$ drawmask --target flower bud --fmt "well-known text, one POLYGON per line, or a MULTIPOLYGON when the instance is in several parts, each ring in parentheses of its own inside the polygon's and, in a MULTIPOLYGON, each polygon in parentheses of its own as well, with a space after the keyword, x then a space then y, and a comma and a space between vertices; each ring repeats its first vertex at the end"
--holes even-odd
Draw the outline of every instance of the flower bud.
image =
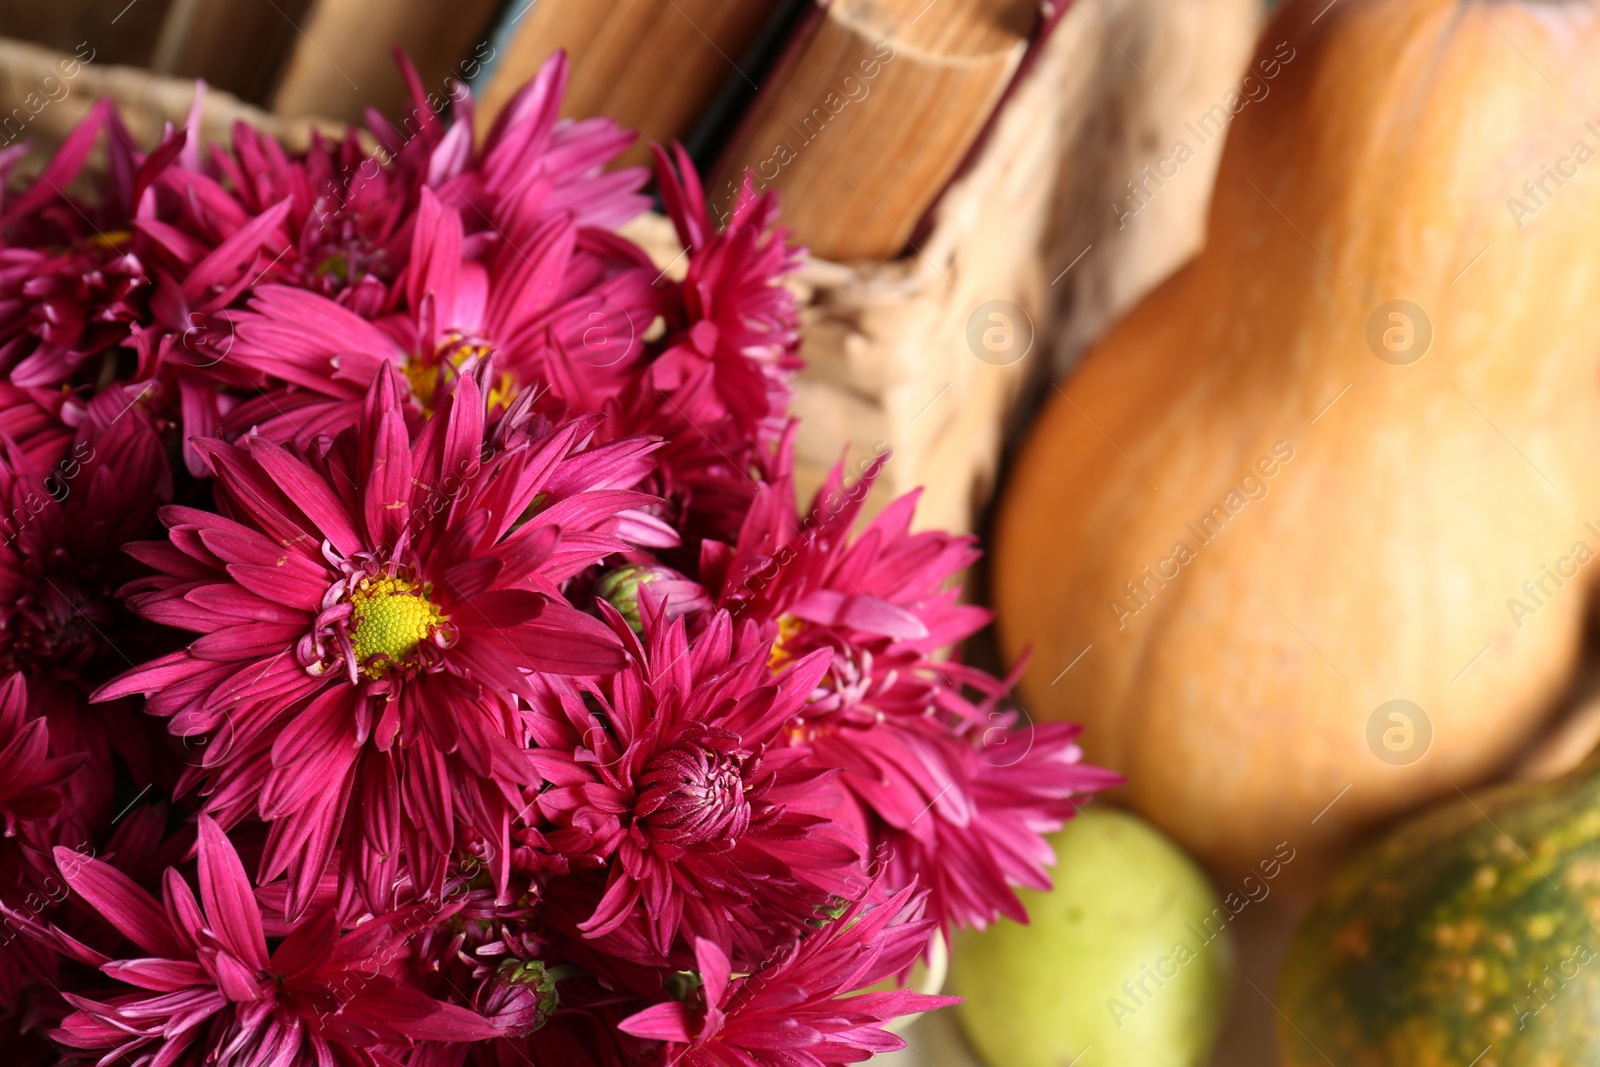
POLYGON ((556 985, 559 975, 536 959, 527 961, 508 959, 501 963, 497 970, 481 982, 474 996, 474 1008, 511 1037, 526 1036, 543 1026, 555 1012, 559 999, 556 985))
POLYGON ((640 586, 650 585, 652 596, 663 604, 668 619, 712 607, 712 601, 700 585, 670 568, 653 564, 628 564, 606 572, 596 584, 596 595, 610 603, 636 633, 642 630, 639 600, 640 586))

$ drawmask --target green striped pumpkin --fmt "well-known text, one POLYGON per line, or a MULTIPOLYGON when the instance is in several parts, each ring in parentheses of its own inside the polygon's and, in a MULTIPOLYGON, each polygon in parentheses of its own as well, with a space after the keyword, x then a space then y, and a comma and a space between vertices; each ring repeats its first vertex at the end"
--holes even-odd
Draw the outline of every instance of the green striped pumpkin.
POLYGON ((1593 756, 1578 770, 1554 782, 1513 784, 1451 803, 1411 822, 1356 857, 1337 874, 1299 928, 1280 985, 1281 1042, 1285 1067, 1600 1067, 1600 760, 1593 756))

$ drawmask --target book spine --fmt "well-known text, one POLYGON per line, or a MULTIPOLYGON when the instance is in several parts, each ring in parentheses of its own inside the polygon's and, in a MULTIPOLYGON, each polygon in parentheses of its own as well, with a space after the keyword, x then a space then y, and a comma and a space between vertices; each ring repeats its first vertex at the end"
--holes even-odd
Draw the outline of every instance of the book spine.
POLYGON ((761 84, 767 88, 758 89, 745 107, 742 116, 724 140, 715 162, 708 172, 712 178, 706 189, 715 214, 732 209, 743 176, 728 172, 737 162, 732 153, 742 144, 761 111, 759 104, 773 91, 772 87, 784 83, 787 72, 797 63, 816 34, 826 14, 828 0, 804 0, 806 8, 795 23, 785 44, 764 75, 761 84))
MULTIPOLYGON (((945 186, 946 189, 966 175, 979 157, 990 136, 997 121, 1018 88, 1036 64, 1044 48, 1073 5, 1074 0, 1044 0, 1040 7, 1027 49, 985 124, 945 186)), ((931 231, 934 216, 945 191, 941 190, 916 226, 912 236, 912 244, 922 243, 931 231)))

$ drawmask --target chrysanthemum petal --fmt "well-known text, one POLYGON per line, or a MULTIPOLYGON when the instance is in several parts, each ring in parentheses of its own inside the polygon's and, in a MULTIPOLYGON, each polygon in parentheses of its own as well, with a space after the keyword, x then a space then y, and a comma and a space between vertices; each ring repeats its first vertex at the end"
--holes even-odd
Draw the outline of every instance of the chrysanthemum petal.
POLYGON ((155 956, 182 959, 182 951, 160 906, 129 877, 103 861, 86 857, 66 847, 56 847, 53 852, 57 868, 70 887, 87 901, 118 930, 141 948, 155 956))
POLYGON ((258 970, 266 964, 266 945, 258 908, 250 881, 228 837, 211 817, 202 814, 199 820, 199 875, 202 905, 212 927, 229 951, 243 963, 258 970))

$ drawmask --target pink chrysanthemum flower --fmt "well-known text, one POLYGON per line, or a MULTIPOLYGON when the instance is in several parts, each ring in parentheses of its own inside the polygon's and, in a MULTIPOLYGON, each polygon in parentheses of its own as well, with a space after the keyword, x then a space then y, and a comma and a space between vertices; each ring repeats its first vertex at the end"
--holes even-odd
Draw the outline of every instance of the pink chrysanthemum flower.
POLYGON ((668 624, 645 591, 643 638, 636 636, 622 617, 608 608, 607 617, 628 650, 628 666, 614 675, 578 685, 546 680, 550 698, 535 705, 550 710, 536 719, 533 758, 547 784, 529 799, 547 825, 546 844, 568 857, 610 861, 604 894, 579 929, 592 939, 622 932, 604 943, 605 950, 663 964, 676 947, 703 936, 731 949, 740 961, 758 960, 768 938, 800 929, 849 886, 861 844, 848 832, 808 812, 828 800, 832 771, 805 762, 806 749, 785 744, 784 730, 827 667, 826 656, 809 657, 774 677, 767 667, 768 646, 751 626, 736 629, 727 615, 718 615, 691 645, 682 618, 668 624))
POLYGON ((565 214, 579 228, 612 231, 649 208, 649 199, 638 192, 649 178, 644 167, 605 169, 637 136, 604 116, 575 121, 559 117, 570 69, 566 51, 557 51, 499 112, 481 146, 474 148, 472 98, 460 87, 452 98, 452 122, 446 126, 409 63, 403 63, 414 105, 397 125, 369 112, 368 128, 390 154, 399 157, 416 147, 427 149, 426 181, 445 204, 460 211, 470 236, 488 231, 511 240, 533 233, 548 219, 565 214))
POLYGON ((595 410, 619 389, 623 376, 642 353, 644 329, 654 314, 653 269, 640 251, 629 269, 606 276, 574 267, 583 259, 578 229, 565 216, 549 220, 520 243, 499 242, 485 264, 465 258, 463 218, 425 189, 414 220, 410 262, 400 285, 404 309, 373 323, 318 295, 285 286, 262 286, 248 313, 239 316, 232 360, 285 383, 232 412, 226 426, 236 431, 251 430, 278 441, 305 441, 351 422, 380 367, 400 369, 410 411, 429 414, 454 386, 493 354, 500 374, 489 390, 497 405, 522 391, 560 388, 559 396, 577 410, 595 410), (586 348, 585 335, 605 342, 586 348))
POLYGON ((70 441, 51 432, 52 449, 37 448, 32 455, 7 440, 0 466, 0 669, 25 671, 30 677, 73 687, 98 673, 106 658, 116 659, 126 638, 116 589, 136 573, 122 552, 122 545, 150 534, 158 506, 172 494, 171 476, 161 441, 145 411, 116 390, 107 390, 91 401, 70 441))
POLYGON ((695 568, 703 541, 733 542, 759 487, 769 480, 773 454, 739 429, 717 399, 709 371, 682 383, 669 394, 651 384, 646 376, 637 376, 607 409, 604 430, 613 434, 640 432, 663 438, 664 445, 656 455, 656 472, 647 487, 664 500, 662 514, 682 536, 685 549, 671 560, 688 573, 695 568))
POLYGON ((14 386, 96 388, 106 383, 163 379, 139 390, 163 417, 182 417, 197 432, 210 432, 216 423, 216 385, 250 387, 250 376, 227 364, 227 324, 218 316, 269 267, 283 242, 278 233, 289 204, 281 203, 252 218, 242 211, 205 211, 209 231, 186 234, 160 216, 180 210, 206 181, 198 171, 198 96, 186 130, 169 130, 154 151, 140 154, 109 100, 98 101, 65 140, 41 175, 0 211, 0 368, 14 386), (69 191, 80 179, 103 132, 106 136, 106 165, 89 176, 97 194, 85 200, 69 191), (203 369, 205 386, 199 389, 193 375, 203 369))
POLYGON ((611 433, 646 433, 664 438, 653 490, 667 500, 674 522, 693 554, 701 538, 734 539, 759 482, 767 477, 773 451, 781 436, 794 373, 799 367, 798 303, 782 279, 798 265, 802 251, 787 244, 776 218, 777 204, 772 195, 743 197, 723 231, 717 232, 708 216, 698 179, 682 146, 675 146, 675 163, 657 147, 657 170, 663 201, 686 250, 687 270, 683 282, 660 282, 665 333, 653 349, 659 354, 610 405, 611 433))
POLYGON ((905 988, 865 994, 856 991, 904 973, 922 950, 934 924, 922 918, 919 894, 907 887, 872 907, 858 902, 818 930, 808 933, 755 973, 738 976, 728 957, 715 943, 702 938, 695 942, 696 969, 701 985, 692 1002, 666 1001, 634 1014, 619 1025, 625 1033, 666 1043, 654 1063, 701 1067, 825 1067, 858 1062, 905 1047, 905 1041, 882 1028, 895 1017, 949 1005, 957 998, 920 994, 905 988))
POLYGON ((140 200, 152 181, 175 160, 185 138, 173 132, 148 157, 135 150, 132 140, 108 99, 95 104, 64 141, 42 173, 19 196, 0 202, 0 368, 12 384, 25 387, 57 385, 74 377, 82 369, 92 378, 100 374, 99 359, 127 341, 131 325, 147 318, 152 282, 132 245, 131 223, 140 200), (96 196, 85 200, 66 192, 80 176, 101 133, 107 130, 107 166, 96 196))
POLYGON ((979 559, 974 538, 936 531, 910 532, 918 491, 892 502, 857 535, 851 535, 867 495, 891 452, 872 458, 856 480, 846 485, 842 467, 836 467, 803 514, 797 509, 787 447, 771 484, 761 487, 731 551, 715 551, 704 578, 717 593, 720 606, 741 617, 776 621, 779 639, 776 655, 783 660, 827 648, 834 656, 829 699, 810 714, 828 713, 858 725, 870 725, 886 707, 919 713, 933 701, 942 681, 925 666, 929 657, 973 635, 990 621, 989 611, 960 601, 960 590, 951 580, 979 559), (860 706, 870 696, 875 704, 870 710, 860 706))
POLYGON ((47 474, 70 449, 74 435, 72 428, 67 425, 65 408, 66 396, 59 390, 22 388, 0 381, 0 439, 8 440, 14 448, 12 455, 21 457, 23 466, 39 475, 47 474))
POLYGON ((129 551, 161 573, 137 586, 129 605, 148 618, 203 635, 187 648, 139 667, 99 690, 97 699, 143 693, 176 735, 213 737, 197 775, 208 780, 207 809, 231 824, 255 809, 272 825, 261 874, 265 882, 290 869, 289 910, 305 907, 343 826, 345 866, 374 909, 387 908, 402 858, 419 892, 439 891, 460 820, 498 847, 503 865, 508 814, 523 806, 517 784, 534 780, 523 750, 525 727, 515 698, 532 694, 536 673, 593 674, 622 666, 622 647, 607 626, 567 604, 561 584, 640 534, 670 539, 670 532, 633 511, 653 499, 628 489, 648 472, 651 443, 639 438, 585 451, 592 418, 553 429, 527 414, 527 396, 489 430, 479 380, 464 378, 415 440, 407 432, 398 375, 384 367, 368 393, 359 425, 303 456, 255 435, 235 445, 202 441, 222 515, 177 506, 163 511, 172 542, 131 545, 129 551))
POLYGON ((378 1067, 396 1062, 391 1055, 422 1041, 479 1041, 495 1036, 495 1027, 470 1010, 431 999, 396 974, 406 954, 406 935, 390 917, 372 918, 342 936, 331 912, 321 911, 293 929, 269 955, 259 903, 232 844, 215 821, 203 816, 198 830, 199 898, 175 869, 167 869, 160 903, 112 865, 58 848, 57 865, 70 887, 136 947, 140 955, 115 959, 58 934, 63 950, 129 990, 112 996, 65 994, 74 1010, 51 1036, 66 1047, 102 1053, 101 1060, 189 1067, 221 1063, 266 1067, 281 1064, 341 1064, 378 1067))
POLYGON ((256 281, 291 285, 327 296, 366 317, 377 317, 392 306, 391 287, 407 267, 413 219, 423 188, 431 188, 448 206, 462 212, 469 234, 487 230, 485 241, 510 232, 529 233, 546 219, 567 215, 580 227, 614 228, 649 207, 638 191, 647 177, 643 168, 603 169, 634 138, 610 120, 559 121, 558 111, 568 72, 564 55, 553 57, 500 116, 480 152, 472 148, 471 96, 462 87, 448 100, 427 94, 410 60, 396 54, 413 96, 413 108, 393 120, 369 109, 368 128, 380 149, 369 153, 354 130, 338 141, 314 134, 305 153, 288 153, 274 140, 241 123, 233 127, 231 152, 213 147, 203 166, 198 152, 187 153, 188 169, 167 175, 159 185, 164 226, 151 229, 160 249, 157 264, 179 277, 193 265, 195 253, 219 246, 243 225, 284 205, 280 224, 272 231, 278 254, 256 281), (448 103, 453 113, 448 124, 441 113, 448 103))
POLYGON ((501 112, 480 150, 473 149, 471 96, 462 88, 451 99, 452 121, 447 125, 408 61, 400 57, 415 105, 397 124, 368 114, 379 152, 360 155, 354 135, 337 144, 317 141, 304 157, 289 157, 274 142, 239 127, 232 156, 214 151, 212 168, 222 182, 183 176, 185 201, 209 205, 181 226, 168 229, 167 257, 182 265, 185 235, 229 219, 213 243, 245 219, 273 216, 279 255, 252 278, 256 314, 176 330, 179 341, 210 356, 197 371, 179 373, 190 391, 212 394, 184 397, 186 425, 194 433, 256 429, 275 440, 301 440, 348 425, 381 360, 402 367, 418 408, 428 411, 491 351, 498 351, 502 398, 527 385, 558 386, 575 411, 594 410, 620 387, 609 382, 639 353, 642 336, 655 315, 651 282, 656 273, 641 250, 605 231, 644 211, 644 168, 603 169, 634 137, 605 118, 575 123, 558 117, 568 67, 560 53, 501 112), (217 386, 231 388, 235 396, 214 396, 217 386), (272 336, 266 352, 253 342, 272 336))
MULTIPOLYGON (((72 757, 51 758, 48 751, 48 726, 43 718, 28 719, 26 685, 21 675, 13 673, 0 682, 0 822, 4 840, 38 844, 28 833, 29 828, 56 814, 61 808, 60 786, 82 761, 72 757)), ((0 891, 16 888, 16 880, 7 875, 15 868, 10 863, 0 862, 0 891)))
POLYGON ((1024 723, 998 706, 1011 684, 936 654, 973 634, 989 621, 988 611, 961 603, 952 579, 978 559, 973 539, 936 531, 910 532, 917 493, 896 500, 852 538, 856 517, 887 455, 873 460, 849 486, 837 467, 804 516, 796 512, 788 471, 759 491, 734 550, 711 549, 706 576, 724 609, 765 622, 775 635, 774 666, 802 656, 827 655, 830 667, 793 724, 795 736, 809 745, 819 765, 842 768, 841 780, 857 805, 877 863, 890 872, 889 885, 905 885, 916 879, 930 890, 930 911, 942 925, 984 925, 1000 914, 1026 919, 1013 886, 1047 888, 1054 855, 1042 836, 1059 828, 1086 795, 1119 783, 1121 777, 1081 762, 1076 725, 1024 723))
MULTIPOLYGON (((65 783, 84 762, 80 756, 51 757, 49 750, 49 729, 44 717, 29 717, 26 686, 21 674, 11 674, 0 682, 0 824, 0 912, 37 914, 60 900, 50 893, 46 880, 54 873, 48 851, 60 841, 56 817, 62 808, 65 783)), ((18 1007, 23 987, 31 981, 51 981, 57 972, 52 954, 20 924, 0 920, 0 1016, 18 1007)))
POLYGON ((1014 717, 997 712, 988 727, 957 731, 934 719, 906 721, 890 717, 870 730, 841 730, 816 745, 817 759, 842 767, 841 779, 863 811, 875 861, 887 874, 888 884, 909 884, 913 879, 928 887, 934 915, 947 934, 952 926, 983 927, 1000 915, 1025 923, 1027 914, 1013 887, 1048 890, 1055 856, 1044 836, 1059 829, 1093 793, 1122 783, 1120 775, 1086 763, 1075 741, 1082 728, 1072 723, 1019 724, 1014 717))
POLYGON ((119 753, 142 782, 154 781, 146 719, 129 702, 90 711, 85 700, 96 684, 158 649, 155 636, 129 613, 115 594, 140 568, 121 551, 125 543, 152 534, 158 506, 171 494, 171 479, 163 445, 145 411, 113 387, 71 413, 78 425, 65 442, 54 432, 35 435, 33 452, 0 438, 0 671, 20 671, 27 679, 35 711, 49 718, 53 752, 85 754, 91 765, 70 783, 64 820, 82 839, 112 812, 113 750, 119 753))
MULTIPOLYGON (((274 140, 239 122, 233 127, 231 152, 213 145, 203 174, 170 173, 161 191, 171 198, 172 222, 180 234, 198 236, 203 247, 220 245, 240 226, 288 201, 281 228, 273 234, 279 255, 255 281, 291 284, 326 295, 363 314, 378 315, 389 298, 390 287, 403 269, 409 240, 407 226, 421 181, 422 160, 412 159, 381 167, 364 148, 355 130, 336 142, 315 133, 305 154, 289 154, 274 140)), ((186 249, 179 239, 162 246, 171 259, 167 265, 181 272, 186 249)))
POLYGON ((654 147, 663 202, 689 255, 686 277, 678 286, 680 305, 668 324, 667 348, 651 367, 651 383, 669 394, 682 382, 708 372, 724 411, 744 433, 752 437, 763 428, 775 440, 790 396, 789 382, 798 367, 799 321, 797 301, 780 281, 798 266, 803 251, 786 243, 786 231, 777 224, 777 202, 775 196, 742 197, 723 231, 715 231, 706 210, 704 193, 688 155, 681 146, 675 146, 675 160, 658 146, 654 147))
POLYGON ((582 938, 561 913, 545 907, 539 883, 513 876, 512 904, 501 904, 481 877, 481 863, 469 857, 453 873, 460 878, 446 894, 453 906, 450 916, 423 929, 412 941, 420 988, 436 997, 468 1003, 499 1030, 500 1039, 466 1050, 441 1046, 419 1050, 407 1067, 456 1067, 462 1062, 489 1067, 548 1063, 584 1067, 616 1067, 639 1062, 649 1043, 620 1033, 614 1028, 622 1018, 657 996, 670 972, 596 956, 593 943, 582 938))
MULTIPOLYGON (((79 379, 159 382, 152 404, 185 427, 185 437, 214 434, 238 401, 284 381, 234 354, 237 339, 230 315, 258 286, 286 285, 327 296, 361 318, 377 318, 395 312, 424 192, 431 190, 465 226, 467 259, 486 263, 535 243, 546 227, 560 224, 571 230, 559 271, 541 261, 545 288, 593 295, 567 308, 559 339, 597 368, 618 363, 655 316, 638 302, 654 273, 636 247, 605 232, 646 209, 643 167, 609 171, 604 166, 633 139, 609 120, 569 121, 557 117, 568 68, 560 55, 501 114, 480 152, 472 147, 471 97, 463 90, 454 98, 455 122, 446 124, 403 59, 418 105, 398 126, 371 115, 380 150, 367 153, 354 133, 337 142, 315 137, 307 152, 294 154, 240 123, 231 151, 199 148, 200 87, 185 130, 172 131, 149 156, 140 154, 108 101, 97 104, 27 191, 0 205, 0 365, 18 385, 51 385, 79 379), (83 169, 103 130, 108 130, 109 160, 96 197, 85 202, 64 192, 83 169)), ((443 361, 452 377, 483 339, 447 316, 437 327, 458 332, 460 346, 411 352, 423 365, 443 361)), ((272 414, 271 406, 240 415, 245 427, 272 414)), ((187 443, 184 455, 193 474, 205 471, 187 443)), ((18 153, 0 155, 0 170, 8 172, 18 153)))
MULTIPOLYGON (((293 154, 243 123, 234 125, 230 152, 214 146, 204 162, 196 148, 185 149, 185 168, 167 173, 157 184, 159 222, 148 225, 154 266, 180 280, 210 250, 221 246, 258 217, 273 216, 265 242, 275 253, 251 284, 286 284, 324 295, 369 319, 393 309, 393 285, 404 273, 412 243, 411 229, 424 187, 462 215, 469 234, 482 234, 474 248, 527 236, 551 218, 568 217, 576 227, 614 228, 649 207, 638 191, 647 177, 643 168, 603 169, 634 137, 607 119, 562 122, 557 115, 568 72, 565 55, 554 56, 501 114, 480 152, 473 149, 471 98, 462 86, 448 101, 427 95, 409 59, 396 55, 414 97, 410 112, 392 121, 371 110, 367 121, 379 151, 366 151, 354 130, 336 142, 314 134, 306 152, 293 154), (448 124, 441 114, 447 102, 454 112, 448 124)), ((190 144, 198 144, 198 108, 191 114, 190 144)))

